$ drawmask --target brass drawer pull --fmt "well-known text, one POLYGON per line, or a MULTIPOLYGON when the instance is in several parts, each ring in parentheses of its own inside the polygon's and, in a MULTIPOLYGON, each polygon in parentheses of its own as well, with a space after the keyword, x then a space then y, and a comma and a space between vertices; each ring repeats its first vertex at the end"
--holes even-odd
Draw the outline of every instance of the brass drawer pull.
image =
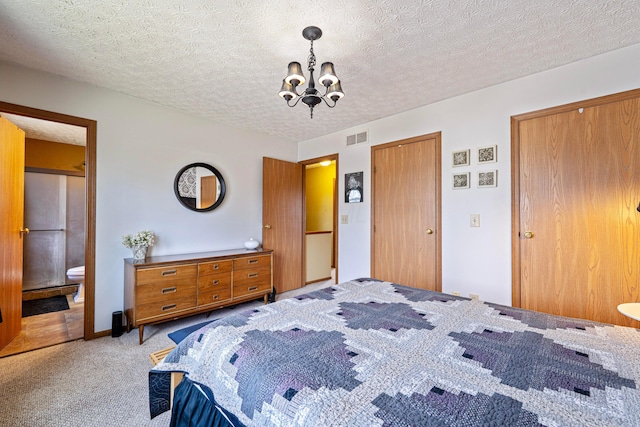
POLYGON ((176 304, 172 304, 170 305, 162 306, 162 311, 164 311, 171 310, 176 308, 176 304))
POLYGON ((248 264, 256 264, 260 261, 257 259, 252 259, 248 261, 248 264))
POLYGON ((248 273, 248 278, 254 278, 258 277, 258 273, 250 273, 249 275, 248 273))
POLYGON ((249 287, 248 290, 249 292, 258 290, 258 286, 251 286, 253 287, 249 287))
POLYGON ((213 296, 213 300, 217 300, 219 297, 217 294, 213 296))
POLYGON ((219 280, 213 280, 213 285, 218 285, 219 284, 219 280))
POLYGON ((177 274, 177 270, 175 269, 171 270, 167 270, 162 272, 162 276, 176 275, 177 274))
POLYGON ((218 264, 214 264, 213 269, 215 270, 219 269, 219 265, 218 264))
POLYGON ((177 289, 176 287, 172 287, 170 288, 163 288, 162 290, 162 294, 164 294, 173 293, 177 291, 177 289))

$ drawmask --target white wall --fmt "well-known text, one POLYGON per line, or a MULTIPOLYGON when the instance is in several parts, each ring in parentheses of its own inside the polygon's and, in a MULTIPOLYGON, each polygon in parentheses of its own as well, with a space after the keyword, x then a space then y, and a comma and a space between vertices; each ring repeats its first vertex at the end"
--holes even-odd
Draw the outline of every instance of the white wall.
POLYGON ((262 155, 296 161, 297 149, 295 144, 262 134, 233 128, 112 91, 7 64, 0 63, 0 101, 97 120, 97 172, 95 332, 111 329, 111 312, 123 309, 123 258, 132 257, 131 252, 121 244, 121 236, 144 229, 151 229, 157 234, 157 244, 150 249, 150 255, 176 254, 242 247, 244 241, 251 237, 261 241, 262 155), (207 213, 198 213, 187 210, 174 197, 173 183, 176 172, 192 161, 210 163, 221 172, 227 185, 227 196, 218 209, 207 213))
MULTIPOLYGON (((364 171, 365 201, 361 204, 346 204, 340 200, 339 215, 349 215, 349 224, 339 224, 339 281, 370 275, 370 255, 371 145, 384 143, 438 131, 442 132, 442 271, 443 292, 460 291, 464 297, 476 292, 482 300, 511 305, 511 209, 510 116, 633 89, 640 88, 640 45, 635 45, 565 66, 498 85, 322 137, 299 143, 298 159, 303 160, 339 152, 339 190, 344 192, 344 173, 364 171), (477 189, 476 171, 498 169, 498 188, 477 189), (478 166, 475 149, 490 145, 498 145, 498 163, 478 166), (452 190, 451 178, 453 171, 472 171, 472 188, 467 190, 452 190), (451 168, 451 151, 471 148, 471 167, 451 168), (345 148, 346 135, 369 130, 370 144, 345 148), (480 214, 480 228, 470 228, 470 214, 480 214)), ((331 114, 341 114, 339 106, 331 114)))

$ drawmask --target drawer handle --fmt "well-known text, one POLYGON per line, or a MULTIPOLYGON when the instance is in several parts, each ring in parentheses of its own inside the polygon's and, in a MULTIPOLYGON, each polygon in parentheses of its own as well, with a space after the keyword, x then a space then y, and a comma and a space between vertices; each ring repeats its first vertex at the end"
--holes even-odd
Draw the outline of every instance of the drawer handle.
POLYGON ((215 270, 219 269, 219 265, 218 264, 214 264, 213 269, 215 270))
POLYGON ((256 264, 260 261, 257 259, 252 259, 248 261, 248 264, 256 264))
POLYGON ((249 287, 248 290, 249 292, 258 290, 258 286, 251 286, 253 287, 249 287))
POLYGON ((254 278, 258 277, 258 273, 250 273, 249 275, 248 273, 248 278, 254 278))
POLYGON ((176 287, 172 287, 170 288, 163 288, 162 290, 162 294, 164 294, 173 293, 177 291, 177 289, 176 287))
POLYGON ((176 275, 177 274, 177 270, 175 269, 171 270, 167 270, 162 272, 162 276, 176 275))
POLYGON ((217 300, 219 297, 217 294, 213 296, 213 300, 217 300))
POLYGON ((170 305, 162 306, 162 311, 164 311, 171 310, 176 308, 176 304, 172 304, 170 305))
POLYGON ((213 285, 218 285, 219 284, 219 280, 213 280, 213 285))

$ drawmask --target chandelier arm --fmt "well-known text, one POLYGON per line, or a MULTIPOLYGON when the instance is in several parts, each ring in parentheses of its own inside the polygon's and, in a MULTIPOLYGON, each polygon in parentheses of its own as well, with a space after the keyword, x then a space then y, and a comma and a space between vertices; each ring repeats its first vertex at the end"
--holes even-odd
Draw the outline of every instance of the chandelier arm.
POLYGON ((333 105, 332 105, 328 102, 326 97, 324 96, 327 94, 320 96, 320 99, 322 99, 326 105, 330 108, 334 108, 336 106, 337 102, 332 100, 333 101, 333 105))
POLYGON ((287 105, 290 107, 295 107, 300 101, 302 97, 299 94, 297 97, 296 95, 295 101, 292 105, 291 102, 291 100, 287 101, 287 105))

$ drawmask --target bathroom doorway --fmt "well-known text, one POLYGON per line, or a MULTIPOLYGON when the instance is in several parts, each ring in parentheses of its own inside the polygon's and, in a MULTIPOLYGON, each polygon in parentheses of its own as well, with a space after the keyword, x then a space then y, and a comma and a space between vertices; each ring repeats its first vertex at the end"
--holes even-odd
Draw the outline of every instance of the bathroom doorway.
POLYGON ((28 293, 27 299, 59 295, 66 299, 70 309, 23 317, 23 329, 19 336, 0 352, 0 356, 18 353, 79 338, 94 339, 95 203, 96 121, 0 102, 0 114, 25 131, 26 146, 25 152, 29 153, 25 169, 25 187, 30 186, 29 194, 25 199, 25 206, 35 205, 39 220, 25 216, 25 220, 34 223, 30 226, 26 221, 25 226, 35 230, 24 238, 23 301, 28 293), (84 281, 84 301, 75 301, 73 293, 78 294, 78 279, 67 275, 67 268, 81 263, 85 266, 84 281), (62 155, 52 156, 50 150, 43 156, 54 165, 38 164, 47 144, 53 144, 61 148, 62 155), (37 339, 41 342, 29 342, 28 332, 38 337, 47 336, 49 340, 37 339), (34 248, 45 251, 38 257, 33 257, 30 253, 34 248), (70 320, 71 327, 59 324, 60 319, 70 320), (77 153, 79 144, 82 152, 80 159, 77 153), (69 155, 69 150, 76 151, 76 155, 69 155))

